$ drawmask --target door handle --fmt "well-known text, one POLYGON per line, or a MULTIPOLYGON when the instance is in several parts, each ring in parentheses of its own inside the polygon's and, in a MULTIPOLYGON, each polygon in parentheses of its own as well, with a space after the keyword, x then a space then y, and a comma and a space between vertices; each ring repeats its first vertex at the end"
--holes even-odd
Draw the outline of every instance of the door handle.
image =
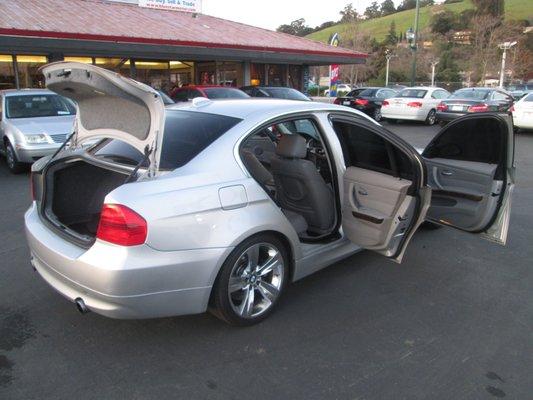
POLYGON ((450 176, 453 175, 453 172, 448 170, 445 170, 441 171, 441 174, 446 176, 450 176))

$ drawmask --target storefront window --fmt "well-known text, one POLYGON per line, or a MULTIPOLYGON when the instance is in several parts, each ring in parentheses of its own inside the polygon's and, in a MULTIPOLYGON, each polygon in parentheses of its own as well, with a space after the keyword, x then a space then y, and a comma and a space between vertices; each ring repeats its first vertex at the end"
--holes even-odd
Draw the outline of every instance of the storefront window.
POLYGON ((0 55, 0 90, 16 88, 15 72, 13 66, 13 60, 11 55, 0 55))
POLYGON ((303 89, 302 84, 303 80, 302 75, 302 66, 296 65, 290 65, 289 68, 289 79, 288 86, 289 86, 298 90, 302 91, 303 89))
POLYGON ((177 87, 185 86, 193 83, 193 71, 194 63, 190 62, 173 61, 169 61, 170 73, 170 91, 177 87))
POLYGON ((216 65, 213 61, 208 63, 196 63, 197 68, 198 84, 201 85, 215 85, 216 75, 215 76, 216 70, 216 65))
POLYGON ((95 60, 95 65, 107 69, 111 70, 120 74, 126 77, 131 77, 129 59, 123 58, 100 58, 96 57, 95 60))
POLYGON ((240 87, 244 85, 243 78, 243 72, 241 63, 224 62, 218 64, 218 83, 223 86, 240 87))
POLYGON ((268 86, 286 86, 286 66, 282 65, 270 64, 268 67, 268 86))
POLYGON ((85 57, 69 56, 65 56, 64 59, 64 61, 72 62, 76 62, 88 64, 92 64, 93 62, 93 58, 91 57, 85 57))
POLYGON ((255 63, 251 64, 251 85, 256 86, 264 85, 266 84, 265 77, 265 65, 263 64, 258 64, 255 63))
POLYGON ((46 56, 26 55, 17 55, 17 64, 19 76, 19 83, 21 88, 44 88, 44 77, 38 71, 39 68, 44 65, 48 62, 46 56))

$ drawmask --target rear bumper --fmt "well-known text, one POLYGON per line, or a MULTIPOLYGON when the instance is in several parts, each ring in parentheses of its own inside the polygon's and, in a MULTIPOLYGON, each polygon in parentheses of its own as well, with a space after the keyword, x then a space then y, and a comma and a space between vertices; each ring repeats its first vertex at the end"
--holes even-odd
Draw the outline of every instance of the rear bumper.
POLYGON ((516 127, 524 129, 533 129, 533 118, 530 117, 526 118, 513 115, 513 125, 516 127))
POLYGON ((45 281, 68 300, 73 301, 79 296, 90 310, 108 317, 124 319, 137 318, 150 318, 200 313, 206 311, 212 286, 220 265, 232 249, 204 249, 170 252, 157 251, 147 245, 135 246, 128 248, 97 241, 89 250, 76 246, 56 235, 43 224, 38 214, 34 204, 25 214, 26 234, 31 253, 31 263, 45 281))
POLYGON ((437 121, 443 121, 447 122, 451 121, 468 114, 464 113, 452 113, 442 112, 438 112, 437 111, 436 116, 437 121))
POLYGON ((383 118, 388 119, 403 120, 424 121, 426 120, 428 112, 421 110, 416 109, 410 110, 401 110, 403 111, 395 110, 389 110, 388 107, 382 108, 381 113, 383 118))

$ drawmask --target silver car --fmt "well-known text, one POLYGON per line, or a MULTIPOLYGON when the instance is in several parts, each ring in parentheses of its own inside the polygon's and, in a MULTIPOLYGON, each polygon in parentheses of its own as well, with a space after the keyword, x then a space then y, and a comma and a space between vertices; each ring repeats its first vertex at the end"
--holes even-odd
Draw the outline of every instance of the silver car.
POLYGON ((8 167, 14 174, 23 171, 26 164, 30 164, 41 157, 49 155, 56 151, 72 132, 76 109, 71 101, 48 90, 32 89, 25 89, 21 90, 10 90, 0 91, 0 134, 2 141, 1 152, 5 155, 8 167))
POLYGON ((146 318, 201 313, 209 310, 230 324, 249 325, 262 320, 271 313, 288 283, 296 281, 360 250, 368 249, 400 262, 410 240, 422 221, 454 227, 504 245, 507 236, 514 171, 512 128, 504 117, 493 114, 471 115, 447 124, 421 155, 414 148, 360 112, 345 107, 319 103, 278 100, 231 100, 214 102, 207 99, 195 99, 189 107, 165 109, 160 96, 149 87, 94 66, 74 63, 54 63, 43 68, 48 88, 77 102, 77 132, 69 145, 55 157, 40 160, 32 166, 33 203, 24 217, 32 264, 45 281, 84 312, 93 311, 112 318, 146 318), (98 143, 86 149, 80 143, 98 138, 98 143))

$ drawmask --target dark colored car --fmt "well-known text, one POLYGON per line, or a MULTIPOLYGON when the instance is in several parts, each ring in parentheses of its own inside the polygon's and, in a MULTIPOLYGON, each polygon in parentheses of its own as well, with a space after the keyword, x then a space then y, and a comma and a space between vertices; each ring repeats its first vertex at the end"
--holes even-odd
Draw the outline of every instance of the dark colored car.
POLYGON ((379 87, 363 87, 352 90, 345 96, 336 98, 334 102, 336 104, 347 106, 356 109, 365 113, 378 121, 382 120, 381 111, 381 107, 383 100, 396 96, 398 92, 395 90, 389 88, 379 87))
POLYGON ((190 85, 174 89, 170 95, 171 98, 176 102, 185 102, 198 97, 204 97, 212 100, 227 99, 244 99, 250 97, 240 89, 223 86, 207 85, 190 85))
POLYGON ((304 94, 293 88, 285 87, 277 87, 255 86, 246 86, 241 88, 242 92, 243 91, 252 97, 271 98, 285 99, 289 100, 308 101, 312 100, 304 94))
POLYGON ((175 103, 165 92, 161 90, 157 90, 157 91, 161 97, 165 106, 175 104, 175 103))
POLYGON ((474 87, 470 88, 460 89, 456 91, 449 97, 438 104, 436 118, 438 122, 445 123, 451 121, 459 117, 470 113, 499 112, 508 113, 514 102, 513 96, 504 90, 497 88, 474 87))

